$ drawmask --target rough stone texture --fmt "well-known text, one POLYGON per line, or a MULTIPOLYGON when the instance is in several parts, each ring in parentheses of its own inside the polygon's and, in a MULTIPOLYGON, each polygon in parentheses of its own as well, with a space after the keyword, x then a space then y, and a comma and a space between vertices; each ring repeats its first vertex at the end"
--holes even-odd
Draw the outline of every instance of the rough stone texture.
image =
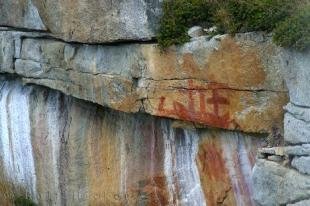
POLYGON ((286 82, 289 90, 290 102, 285 108, 286 111, 284 123, 284 136, 287 146, 260 149, 260 158, 255 165, 253 173, 254 197, 258 205, 296 205, 300 206, 309 205, 310 193, 310 143, 310 127, 309 86, 308 81, 310 77, 309 69, 310 67, 310 52, 299 53, 282 49, 282 67, 286 82), (282 162, 276 163, 269 161, 273 157, 282 158, 282 162))
POLYGON ((285 153, 289 155, 296 156, 301 156, 310 155, 310 144, 304 144, 302 145, 292 146, 288 146, 283 149, 285 149, 285 153))
POLYGON ((309 51, 301 53, 295 52, 293 51, 283 50, 282 54, 284 57, 282 62, 284 74, 285 74, 285 78, 289 91, 290 101, 296 105, 303 107, 310 107, 310 86, 309 82, 310 72, 310 53, 309 51))
POLYGON ((21 28, 39 30, 46 30, 46 29, 41 19, 37 9, 34 5, 32 1, 33 0, 0 0, 0 26, 7 26, 21 28))
POLYGON ((15 72, 24 78, 24 82, 38 84, 59 90, 69 95, 100 104, 120 111, 133 112, 143 111, 153 115, 183 120, 203 125, 252 132, 270 132, 274 128, 282 128, 283 112, 282 106, 287 102, 286 89, 278 65, 277 47, 270 43, 270 39, 262 34, 249 33, 232 38, 228 36, 219 36, 210 40, 200 39, 189 43, 177 48, 172 48, 166 53, 161 53, 156 44, 128 44, 113 46, 70 44, 46 38, 23 38, 18 58, 5 57, 7 62, 14 61, 15 72))
POLYGON ((13 73, 14 71, 14 55, 15 51, 14 44, 14 38, 12 32, 2 31, 1 30, 0 37, 0 71, 3 72, 13 73))
POLYGON ((291 103, 286 107, 287 113, 285 114, 284 125, 284 129, 285 127, 284 133, 285 141, 294 144, 310 143, 310 108, 307 108, 295 106, 291 103))
POLYGON ((195 27, 191 27, 188 31, 187 33, 188 35, 189 36, 193 38, 203 36, 204 34, 203 28, 199 26, 193 26, 195 27))
POLYGON ((310 200, 304 200, 297 203, 293 204, 289 204, 286 206, 306 206, 310 205, 310 200))
POLYGON ((310 155, 310 144, 303 144, 301 145, 290 146, 282 147, 264 148, 263 148, 258 151, 261 153, 271 155, 286 156, 284 155, 301 156, 310 155))
POLYGON ((292 170, 277 163, 260 159, 256 163, 256 164, 253 170, 253 178, 254 189, 253 194, 258 206, 263 206, 284 205, 297 202, 303 200, 310 198, 310 180, 309 176, 303 175, 294 170, 292 170))
POLYGON ((30 37, 37 38, 47 36, 47 34, 43 32, 29 32, 15 31, 10 28, 4 27, 0 27, 0 73, 15 73, 15 60, 21 58, 21 54, 22 40, 25 36, 30 37))
POLYGON ((308 156, 306 157, 295 157, 292 162, 292 166, 298 170, 299 172, 310 175, 310 157, 308 156))
POLYGON ((195 38, 185 45, 169 48, 166 53, 161 53, 156 44, 149 42, 141 44, 154 38, 160 13, 161 0, 77 0, 0 0, 0 27, 0 40, 0 73, 21 78, 25 83, 42 85, 64 93, 35 86, 22 86, 18 80, 9 81, 0 76, 0 205, 12 205, 14 195, 28 196, 41 205, 233 205, 309 205, 310 193, 309 164, 310 148, 310 87, 308 81, 310 77, 310 52, 299 53, 281 49, 272 44, 270 36, 260 33, 237 34, 234 38, 224 35, 212 38, 191 33, 195 38), (282 107, 287 103, 287 87, 291 103, 286 106, 284 139, 289 146, 260 149, 258 161, 252 174, 256 150, 263 140, 240 132, 209 129, 205 127, 213 127, 250 132, 272 133, 281 139, 283 115, 282 107), (118 111, 152 114, 127 114, 118 111), (167 120, 155 116, 172 118, 180 121, 167 120), (98 43, 124 42, 120 44, 100 44, 98 43), (100 106, 110 107, 118 112, 100 106))
POLYGON ((282 162, 283 160, 281 156, 273 155, 269 156, 268 155, 268 160, 276 162, 282 162))
POLYGON ((285 110, 297 119, 301 120, 305 122, 309 122, 310 120, 310 108, 294 105, 294 104, 290 102, 289 104, 285 106, 285 110))
POLYGON ((149 40, 155 37, 155 33, 158 26, 158 22, 161 11, 161 0, 118 0, 114 1, 108 0, 80 0, 76 1, 66 0, 33 0, 39 11, 45 25, 52 33, 59 37, 68 41, 75 41, 89 43, 109 42, 129 40, 149 40))
POLYGON ((306 122, 302 120, 296 118, 292 115, 290 113, 286 113, 284 122, 285 128, 284 137, 285 135, 285 141, 286 141, 293 144, 301 143, 299 144, 306 143, 310 143, 310 122, 306 122))
MULTIPOLYGON (((190 130, 172 127, 172 121, 158 118, 143 114, 128 114, 109 110, 93 104, 66 96, 58 92, 32 86, 22 86, 17 80, 9 81, 0 78, 0 175, 0 188, 7 188, 8 198, 12 193, 19 194, 26 194, 41 205, 190 205, 253 205, 252 194, 251 170, 254 164, 257 147, 262 144, 263 139, 241 133, 209 129, 190 130), (14 187, 6 186, 5 181, 14 187)), ((9 201, 9 198, 0 201, 9 201)))

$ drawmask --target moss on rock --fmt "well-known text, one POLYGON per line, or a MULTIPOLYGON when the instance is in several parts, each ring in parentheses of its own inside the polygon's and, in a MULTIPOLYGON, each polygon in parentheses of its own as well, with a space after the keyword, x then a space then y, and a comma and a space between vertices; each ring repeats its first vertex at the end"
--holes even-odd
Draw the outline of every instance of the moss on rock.
POLYGON ((283 47, 292 47, 295 49, 302 51, 310 47, 310 6, 308 5, 299 11, 294 15, 288 18, 284 21, 279 23, 275 29, 273 39, 275 43, 283 47))
POLYGON ((171 45, 184 43, 190 39, 186 32, 191 26, 198 25, 206 27, 216 25, 219 33, 228 33, 233 34, 239 32, 260 31, 275 32, 274 40, 276 44, 286 47, 293 47, 297 49, 304 49, 309 47, 309 21, 310 10, 307 6, 301 10, 299 8, 309 4, 309 0, 298 0, 294 1, 288 0, 166 0, 163 5, 163 14, 160 27, 158 34, 158 40, 161 48, 165 48, 171 45), (291 27, 288 25, 295 25, 291 27))

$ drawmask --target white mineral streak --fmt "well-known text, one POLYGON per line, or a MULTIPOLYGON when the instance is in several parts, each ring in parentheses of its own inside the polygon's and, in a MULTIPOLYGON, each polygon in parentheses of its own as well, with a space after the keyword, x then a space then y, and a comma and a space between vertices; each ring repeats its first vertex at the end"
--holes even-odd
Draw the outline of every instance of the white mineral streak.
POLYGON ((168 192, 169 190, 169 205, 173 205, 174 200, 177 201, 177 198, 175 198, 176 190, 176 186, 174 183, 174 176, 173 171, 177 170, 176 169, 176 165, 174 161, 175 153, 175 148, 173 147, 174 143, 173 140, 174 134, 174 130, 170 128, 166 121, 161 121, 161 126, 163 134, 164 150, 164 172, 166 177, 168 192))
MULTIPOLYGON (((120 145, 120 174, 121 172, 120 179, 120 194, 124 194, 125 195, 123 198, 125 201, 126 203, 127 199, 126 195, 127 193, 127 176, 128 176, 127 172, 126 155, 127 157, 126 150, 126 134, 123 133, 123 131, 127 131, 125 129, 121 128, 119 129, 120 139, 119 137, 120 145)), ((122 123, 121 125, 120 123, 120 127, 123 127, 122 123)))
POLYGON ((11 165, 12 159, 11 160, 12 157, 10 151, 10 146, 8 120, 7 101, 8 96, 10 87, 11 85, 7 83, 5 83, 2 88, 1 90, 0 103, 0 130, 1 150, 1 156, 3 164, 3 169, 4 169, 6 173, 12 171, 11 165))
MULTIPOLYGON (((241 165, 242 177, 244 178, 246 187, 248 191, 251 196, 247 196, 250 197, 252 197, 253 191, 252 187, 253 183, 251 178, 252 174, 252 167, 253 167, 249 159, 248 152, 249 152, 246 147, 246 143, 245 142, 247 137, 243 137, 238 134, 238 143, 239 161, 240 167, 241 165)), ((253 205, 256 205, 255 204, 252 198, 250 198, 252 206, 253 205)))
POLYGON ((60 177, 59 172, 59 162, 60 146, 61 138, 60 133, 61 131, 59 123, 59 118, 61 111, 59 100, 60 93, 54 93, 57 95, 49 95, 47 102, 47 116, 48 134, 47 139, 48 137, 48 144, 52 148, 45 148, 50 150, 51 154, 50 154, 52 165, 50 165, 51 173, 48 173, 52 175, 53 176, 49 179, 54 183, 50 186, 49 190, 55 194, 52 194, 53 198, 53 204, 56 205, 61 205, 61 193, 59 189, 57 188, 60 188, 59 181, 60 177))
POLYGON ((245 145, 245 137, 243 137, 239 134, 235 132, 225 133, 221 134, 221 139, 225 162, 230 178, 234 195, 236 199, 236 204, 241 206, 246 205, 255 205, 252 199, 251 200, 252 194, 252 190, 251 185, 252 187, 251 177, 252 171, 251 173, 252 168, 245 145))
POLYGON ((175 199, 177 205, 200 206, 206 205, 205 200, 204 194, 202 190, 199 175, 198 169, 196 165, 195 159, 198 151, 198 143, 199 137, 196 132, 192 131, 186 131, 178 129, 177 130, 169 129, 170 125, 165 125, 162 122, 162 129, 164 132, 165 154, 165 174, 167 178, 167 181, 170 194, 170 201, 175 199), (174 199, 174 195, 178 193, 178 197, 174 199), (178 187, 179 191, 175 188, 178 187))
POLYGON ((36 188, 36 178, 33 154, 31 140, 31 134, 29 112, 29 98, 31 90, 31 87, 24 88, 18 83, 13 81, 12 83, 8 83, 3 87, 0 102, 0 117, 1 121, 0 130, 1 147, 5 174, 9 180, 13 182, 16 187, 26 191, 31 198, 36 201, 37 197, 36 188))
MULTIPOLYGON (((183 130, 184 132, 183 139, 176 139, 176 143, 177 147, 176 152, 176 162, 178 170, 176 172, 177 177, 180 188, 180 200, 181 205, 196 206, 205 206, 206 204, 204 194, 202 189, 198 169, 195 161, 198 151, 198 143, 199 137, 195 131, 183 130)), ((178 138, 178 134, 174 137, 178 138)))

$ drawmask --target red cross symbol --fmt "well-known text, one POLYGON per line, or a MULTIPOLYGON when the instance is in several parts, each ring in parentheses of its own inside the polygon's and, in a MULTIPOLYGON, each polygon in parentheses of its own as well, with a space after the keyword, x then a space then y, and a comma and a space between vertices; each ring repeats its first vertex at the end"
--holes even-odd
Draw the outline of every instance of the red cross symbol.
POLYGON ((227 98, 222 97, 219 95, 217 90, 215 89, 213 90, 212 91, 212 98, 208 98, 207 101, 208 104, 213 104, 213 110, 217 117, 218 115, 219 117, 219 105, 223 104, 224 105, 229 105, 229 100, 228 102, 227 98))

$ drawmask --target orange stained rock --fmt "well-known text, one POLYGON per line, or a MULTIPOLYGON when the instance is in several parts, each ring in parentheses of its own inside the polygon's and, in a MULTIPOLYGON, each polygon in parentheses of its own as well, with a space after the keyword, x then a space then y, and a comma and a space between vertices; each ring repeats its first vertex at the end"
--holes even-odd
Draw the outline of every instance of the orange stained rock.
POLYGON ((244 42, 238 42, 230 36, 227 36, 219 42, 218 48, 208 52, 195 51, 189 52, 181 52, 173 47, 169 49, 165 53, 161 53, 156 48, 148 47, 144 48, 145 57, 149 65, 147 72, 147 77, 158 80, 169 79, 190 79, 188 78, 203 80, 214 83, 224 84, 228 86, 242 89, 249 88, 261 88, 265 86, 267 74, 265 71, 260 52, 260 47, 255 46, 243 45, 244 42))
POLYGON ((212 96, 206 99, 205 90, 198 86, 193 86, 193 80, 188 80, 188 88, 184 90, 180 88, 179 92, 186 93, 188 96, 188 105, 186 106, 180 102, 176 101, 173 101, 173 109, 165 109, 165 103, 166 97, 162 96, 159 103, 158 108, 158 115, 163 116, 175 116, 183 120, 191 121, 206 124, 212 126, 224 128, 229 128, 233 122, 230 118, 229 111, 220 116, 219 109, 224 105, 229 105, 230 103, 226 97, 220 96, 219 91, 215 88, 220 85, 214 84, 208 85, 212 92, 212 96), (197 111, 196 109, 194 97, 197 93, 199 97, 199 108, 197 111), (207 112, 206 108, 209 104, 212 107, 211 112, 207 112))
POLYGON ((203 186, 205 196, 207 203, 207 205, 211 206, 215 206, 221 204, 225 199, 229 204, 226 206, 231 205, 231 206, 235 205, 235 198, 233 193, 229 175, 229 171, 227 169, 225 165, 225 161, 223 157, 223 152, 221 148, 220 141, 214 138, 208 138, 203 141, 199 146, 199 150, 198 154, 197 159, 201 182, 203 186))
POLYGON ((207 59, 207 63, 204 70, 206 74, 208 81, 212 82, 225 83, 231 87, 236 87, 240 88, 249 87, 262 87, 266 78, 266 74, 259 55, 259 50, 254 47, 241 46, 237 43, 230 37, 226 37, 228 38, 223 39, 218 50, 213 52, 207 59))

